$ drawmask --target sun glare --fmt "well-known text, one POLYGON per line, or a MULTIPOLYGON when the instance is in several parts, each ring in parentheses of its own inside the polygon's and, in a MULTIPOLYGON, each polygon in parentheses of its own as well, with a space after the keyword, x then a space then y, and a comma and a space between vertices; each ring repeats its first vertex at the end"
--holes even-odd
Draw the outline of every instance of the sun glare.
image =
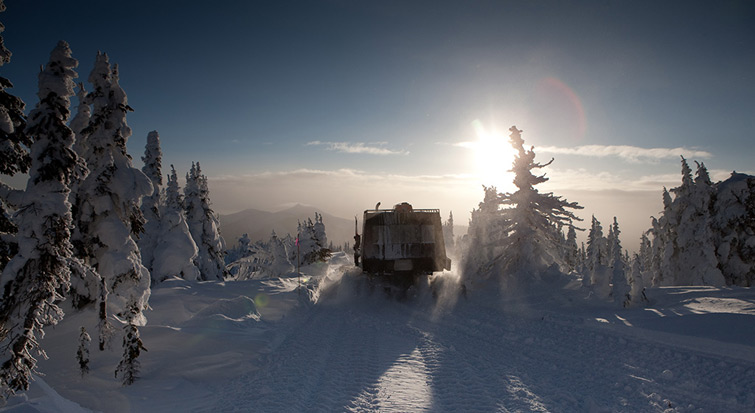
POLYGON ((515 156, 515 152, 508 141, 508 137, 504 134, 494 129, 490 130, 486 129, 480 120, 474 120, 473 125, 478 139, 474 146, 475 155, 474 160, 477 173, 482 184, 488 186, 496 186, 499 192, 505 192, 513 189, 513 173, 509 172, 511 168, 515 156))

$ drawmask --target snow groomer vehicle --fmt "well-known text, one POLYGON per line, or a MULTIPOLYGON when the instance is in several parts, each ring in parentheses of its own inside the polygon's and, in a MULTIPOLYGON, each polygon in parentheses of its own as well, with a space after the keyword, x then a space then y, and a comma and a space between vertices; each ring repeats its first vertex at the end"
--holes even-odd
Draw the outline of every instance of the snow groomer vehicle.
MULTIPOLYGON (((440 213, 440 209, 414 209, 409 203, 396 204, 392 209, 379 209, 380 203, 372 210, 364 210, 361 243, 355 254, 356 260, 360 255, 362 260, 357 263, 363 271, 371 276, 384 278, 390 284, 406 288, 417 282, 419 278, 436 272, 450 269, 451 261, 446 254, 440 213)), ((355 239, 360 237, 356 234, 355 239)))

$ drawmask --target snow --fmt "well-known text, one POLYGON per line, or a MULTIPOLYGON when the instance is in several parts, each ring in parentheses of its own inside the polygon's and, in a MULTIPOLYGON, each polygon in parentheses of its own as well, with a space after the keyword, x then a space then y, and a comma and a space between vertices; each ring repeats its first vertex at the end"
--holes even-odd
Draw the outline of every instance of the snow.
POLYGON ((141 378, 126 388, 112 378, 120 349, 102 352, 92 348, 91 374, 80 379, 74 357, 81 325, 94 332, 95 314, 67 310, 67 317, 41 341, 51 359, 39 362, 44 381, 37 379, 28 393, 14 398, 1 411, 336 411, 716 411, 743 412, 755 409, 755 328, 755 291, 741 287, 667 287, 647 289, 650 305, 622 309, 606 299, 586 298, 578 280, 506 295, 470 288, 461 296, 456 272, 436 276, 437 300, 426 284, 411 290, 406 298, 383 292, 382 284, 369 282, 345 253, 335 253, 328 262, 302 267, 301 278, 295 272, 279 278, 192 282, 173 277, 153 288, 147 325, 140 329, 147 352, 141 354, 141 378))

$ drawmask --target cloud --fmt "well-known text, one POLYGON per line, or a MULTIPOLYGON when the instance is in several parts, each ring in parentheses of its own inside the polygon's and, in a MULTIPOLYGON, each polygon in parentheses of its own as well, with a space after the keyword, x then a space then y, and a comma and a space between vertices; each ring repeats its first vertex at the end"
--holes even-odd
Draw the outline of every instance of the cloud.
POLYGON ((383 147, 388 144, 385 142, 366 143, 360 142, 334 142, 312 141, 305 144, 308 146, 326 146, 328 150, 342 153, 359 154, 382 155, 407 155, 410 153, 406 150, 393 150, 383 147))
POLYGON ((452 146, 460 147, 468 149, 474 149, 480 146, 479 142, 476 142, 464 141, 462 142, 453 143, 452 146))
MULTIPOLYGON (((581 156, 601 158, 608 157, 618 157, 627 161, 635 163, 642 162, 652 162, 667 159, 678 159, 681 154, 686 158, 695 159, 707 159, 712 157, 712 153, 705 151, 681 147, 673 148, 644 148, 626 145, 585 145, 574 147, 535 146, 535 152, 540 153, 561 154, 581 156)), ((450 143, 437 142, 437 144, 446 145, 468 149, 475 149, 479 147, 480 143, 476 141, 463 141, 448 144, 450 143)))
POLYGON ((712 154, 706 151, 692 149, 680 147, 674 148, 644 148, 626 145, 585 145, 574 147, 559 147, 551 146, 535 147, 536 152, 594 157, 610 157, 614 156, 632 162, 659 161, 657 160, 677 158, 682 155, 688 158, 711 158, 712 154))
MULTIPOLYGON (((681 182, 681 173, 667 173, 636 175, 617 174, 613 172, 589 170, 584 168, 572 169, 562 169, 554 168, 547 173, 548 180, 543 186, 556 192, 574 190, 596 192, 604 191, 653 192, 660 192, 664 186, 668 188, 679 186, 681 182)), ((720 172, 716 170, 715 177, 722 176, 720 172)))

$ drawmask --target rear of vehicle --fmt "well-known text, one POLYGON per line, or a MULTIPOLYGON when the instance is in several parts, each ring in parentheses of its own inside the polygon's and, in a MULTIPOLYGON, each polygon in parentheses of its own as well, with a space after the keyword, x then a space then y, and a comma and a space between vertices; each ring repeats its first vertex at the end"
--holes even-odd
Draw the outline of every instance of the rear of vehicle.
POLYGON ((403 203, 390 210, 368 210, 364 211, 362 238, 361 265, 364 271, 370 274, 385 276, 392 281, 400 284, 411 282, 416 276, 429 274, 446 269, 450 269, 451 261, 446 255, 440 213, 438 209, 413 209, 409 204, 403 203))

